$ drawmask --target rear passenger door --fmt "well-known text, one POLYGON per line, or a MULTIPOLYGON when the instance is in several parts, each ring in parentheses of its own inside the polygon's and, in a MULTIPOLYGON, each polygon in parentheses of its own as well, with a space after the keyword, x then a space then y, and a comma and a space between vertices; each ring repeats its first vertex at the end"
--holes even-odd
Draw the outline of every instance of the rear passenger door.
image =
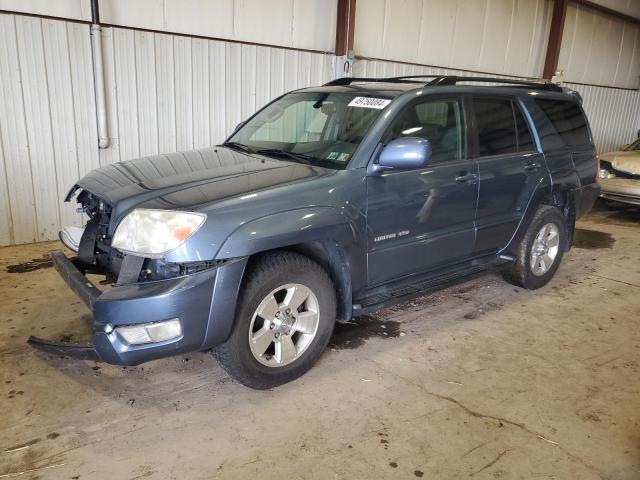
POLYGON ((476 218, 477 235, 474 250, 476 256, 493 253, 506 245, 515 231, 531 197, 540 181, 547 173, 543 155, 538 152, 527 118, 517 99, 506 97, 477 95, 472 98, 474 116, 475 146, 475 153, 479 167, 480 188, 476 218))

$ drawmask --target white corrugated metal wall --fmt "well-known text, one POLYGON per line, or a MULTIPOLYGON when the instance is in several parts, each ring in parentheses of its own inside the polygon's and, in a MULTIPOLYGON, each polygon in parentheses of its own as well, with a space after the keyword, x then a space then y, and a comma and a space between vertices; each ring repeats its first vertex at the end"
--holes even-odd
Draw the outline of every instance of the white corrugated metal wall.
MULTIPOLYGON (((415 74, 437 74, 480 75, 473 72, 491 72, 502 76, 541 77, 543 68, 543 58, 550 24, 551 0, 478 0, 471 3, 464 0, 358 0, 356 18, 354 75, 367 76, 393 76, 415 74), (428 65, 445 65, 451 68, 441 68, 428 65)), ((640 28, 636 25, 618 20, 584 7, 571 4, 568 11, 559 65, 565 85, 581 92, 599 152, 611 151, 635 139, 640 126, 640 93, 637 89, 640 70, 640 28), (600 81, 604 86, 586 85, 600 81)))
POLYGON ((558 69, 567 81, 632 89, 637 89, 640 85, 640 26, 636 24, 606 15, 581 5, 569 4, 567 11, 562 43, 558 65, 558 69))
MULTIPOLYGON (((113 26, 129 27, 155 31, 168 32, 238 41, 328 52, 333 51, 336 32, 337 0, 98 0, 101 23, 113 26)), ((33 14, 87 22, 91 21, 90 0, 0 0, 0 10, 33 14)))
POLYGON ((331 78, 333 55, 117 28, 105 28, 103 33, 111 147, 98 151, 90 37, 87 24, 0 13, 0 114, 0 246, 55 239, 61 225, 79 224, 81 215, 74 214, 74 205, 61 203, 65 193, 78 177, 101 165, 140 156, 202 147, 218 143, 242 120, 273 98, 288 90, 326 82, 331 78))
POLYGON ((356 6, 356 23, 354 45, 356 55, 367 58, 382 59, 468 70, 482 71, 505 75, 539 76, 542 70, 551 17, 551 0, 358 0, 356 6))

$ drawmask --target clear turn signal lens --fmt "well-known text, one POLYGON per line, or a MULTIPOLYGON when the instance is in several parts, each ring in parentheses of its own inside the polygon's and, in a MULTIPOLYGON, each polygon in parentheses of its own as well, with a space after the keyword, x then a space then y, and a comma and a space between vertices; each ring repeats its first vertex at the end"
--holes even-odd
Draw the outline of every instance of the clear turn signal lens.
POLYGON ((179 319, 170 319, 172 320, 135 325, 117 327, 115 330, 124 340, 127 344, 132 345, 160 342, 180 337, 182 334, 182 327, 179 319))

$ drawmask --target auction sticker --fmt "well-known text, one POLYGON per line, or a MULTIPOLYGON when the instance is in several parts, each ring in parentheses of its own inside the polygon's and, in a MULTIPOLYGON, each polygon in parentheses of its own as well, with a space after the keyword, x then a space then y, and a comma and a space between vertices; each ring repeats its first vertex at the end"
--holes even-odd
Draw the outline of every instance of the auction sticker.
POLYGON ((386 107, 392 101, 389 99, 369 97, 355 97, 347 106, 354 107, 369 108, 378 109, 382 109, 386 107))

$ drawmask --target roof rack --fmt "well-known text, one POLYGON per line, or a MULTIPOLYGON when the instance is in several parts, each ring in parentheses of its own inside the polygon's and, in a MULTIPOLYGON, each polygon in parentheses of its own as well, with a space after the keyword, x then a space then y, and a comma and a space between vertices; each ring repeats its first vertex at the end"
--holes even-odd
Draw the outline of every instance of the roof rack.
POLYGON ((324 84, 324 86, 345 86, 355 82, 373 82, 396 83, 412 83, 423 84, 425 83, 416 79, 438 78, 440 76, 434 75, 416 75, 414 76, 386 77, 382 78, 362 77, 346 77, 338 78, 324 84))
POLYGON ((545 90, 561 92, 563 88, 558 85, 549 81, 527 80, 520 80, 503 78, 485 77, 461 76, 439 76, 425 85, 427 86, 453 86, 460 82, 498 83, 499 84, 513 85, 545 90))
POLYGON ((459 82, 494 83, 552 91, 563 92, 562 87, 549 81, 529 80, 521 80, 501 78, 445 75, 413 75, 409 76, 405 76, 381 78, 361 77, 346 77, 335 79, 323 85, 328 86, 346 86, 356 82, 373 82, 396 83, 412 83, 423 84, 426 86, 454 86, 459 82), (426 85, 418 79, 432 79, 426 85))

